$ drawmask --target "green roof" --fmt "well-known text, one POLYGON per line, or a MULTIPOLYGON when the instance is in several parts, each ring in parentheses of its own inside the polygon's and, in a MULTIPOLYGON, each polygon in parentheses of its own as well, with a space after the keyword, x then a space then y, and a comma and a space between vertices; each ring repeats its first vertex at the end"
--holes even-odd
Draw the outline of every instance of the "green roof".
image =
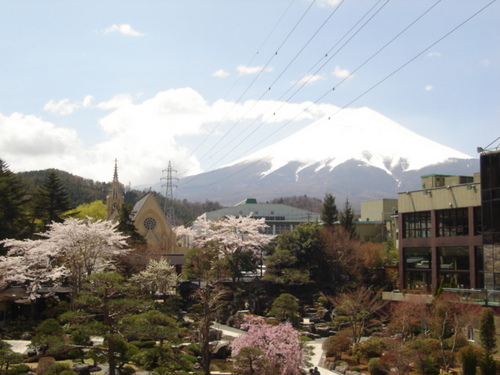
POLYGON ((235 205, 236 206, 247 204, 257 204, 257 200, 254 198, 248 198, 240 202, 235 205))

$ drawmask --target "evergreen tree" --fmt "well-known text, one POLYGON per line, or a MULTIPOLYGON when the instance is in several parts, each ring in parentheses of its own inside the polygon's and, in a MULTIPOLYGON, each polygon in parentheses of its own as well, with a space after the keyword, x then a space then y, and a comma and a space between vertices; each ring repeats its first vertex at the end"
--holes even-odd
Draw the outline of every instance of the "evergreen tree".
POLYGON ((63 222, 62 214, 70 209, 70 202, 64 186, 61 182, 55 170, 51 170, 45 180, 37 191, 35 198, 35 218, 40 219, 44 227, 53 222, 63 222))
POLYGON ((104 272, 92 275, 80 294, 73 302, 75 310, 62 316, 62 320, 70 323, 69 329, 81 329, 85 328, 93 335, 102 335, 105 340, 105 347, 96 347, 96 349, 102 351, 106 354, 109 367, 109 375, 116 375, 117 367, 121 367, 130 360, 124 351, 127 345, 124 341, 121 333, 125 328, 129 328, 130 321, 127 319, 132 315, 146 311, 152 303, 145 299, 143 293, 125 280, 125 278, 115 273, 104 272))
POLYGON ((29 223, 27 216, 27 206, 29 199, 21 179, 9 170, 8 165, 0 158, 0 240, 10 238, 21 239, 28 233, 29 223))
POLYGON ((345 203, 344 208, 340 213, 340 223, 344 228, 350 235, 351 239, 352 238, 356 237, 357 233, 356 234, 355 219, 355 215, 351 205, 348 199, 346 199, 345 203))
POLYGON ((492 308, 484 308, 481 315, 480 326, 480 342, 482 347, 485 351, 493 354, 496 350, 496 336, 494 320, 494 314, 492 308))
POLYGON ((338 218, 338 210, 335 202, 335 198, 332 194, 328 193, 326 193, 324 198, 321 219, 326 226, 332 226, 338 218))
POLYGON ((484 356, 480 363, 481 375, 492 375, 496 374, 496 363, 492 355, 496 352, 496 333, 494 319, 494 311, 490 308, 484 308, 481 314, 480 325, 480 342, 481 346, 484 350, 484 356))
POLYGON ((147 243, 146 239, 138 232, 132 218, 133 217, 132 206, 125 203, 121 205, 119 212, 118 224, 116 228, 118 231, 128 236, 127 244, 131 247, 136 247, 146 245, 147 243))

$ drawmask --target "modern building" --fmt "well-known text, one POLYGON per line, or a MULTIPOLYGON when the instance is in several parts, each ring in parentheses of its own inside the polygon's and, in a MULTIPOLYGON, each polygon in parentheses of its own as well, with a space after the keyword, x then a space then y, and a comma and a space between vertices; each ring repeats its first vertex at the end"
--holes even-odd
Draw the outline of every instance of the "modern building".
POLYGON ((398 199, 385 199, 380 199, 361 202, 360 206, 361 210, 360 220, 356 222, 356 230, 359 237, 362 241, 380 242, 384 242, 391 238, 397 247, 397 225, 398 199))
POLYGON ((481 186, 478 173, 475 177, 465 176, 433 175, 422 176, 422 190, 402 192, 398 194, 399 248, 400 254, 399 273, 401 289, 421 289, 429 293, 440 285, 446 288, 475 289, 484 287, 483 250, 481 196, 481 186))
POLYGON ((223 217, 230 216, 247 216, 252 215, 255 219, 265 218, 265 222, 268 226, 265 234, 273 235, 277 235, 286 231, 291 231, 298 225, 304 222, 319 222, 320 218, 320 214, 313 212, 281 204, 259 203, 253 198, 248 198, 234 206, 204 213, 199 219, 210 221, 223 217))

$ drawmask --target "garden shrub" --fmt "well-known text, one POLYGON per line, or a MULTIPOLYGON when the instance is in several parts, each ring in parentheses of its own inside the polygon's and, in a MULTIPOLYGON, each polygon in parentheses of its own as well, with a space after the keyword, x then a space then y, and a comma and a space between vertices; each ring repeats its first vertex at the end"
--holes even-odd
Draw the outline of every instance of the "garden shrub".
POLYGON ((370 337, 369 339, 358 343, 354 346, 353 351, 353 356, 359 359, 363 359, 367 361, 371 358, 380 357, 387 348, 387 346, 383 340, 377 337, 370 337))
POLYGON ((371 375, 386 375, 387 373, 379 364, 380 358, 371 358, 368 363, 368 371, 369 371, 371 375))
POLYGON ((77 375, 76 374, 73 370, 72 372, 70 365, 67 363, 63 363, 59 362, 59 363, 52 364, 44 374, 45 375, 64 375, 61 373, 65 372, 69 372, 73 375, 77 375))
POLYGON ((334 358, 340 357, 341 353, 350 349, 352 345, 352 338, 347 335, 341 331, 335 335, 327 338, 323 343, 323 349, 327 357, 336 357, 334 358))
POLYGON ((476 375, 476 370, 478 363, 478 358, 477 354, 473 348, 469 346, 468 346, 461 352, 462 366, 462 374, 465 375, 476 375))
POLYGON ((9 372, 10 374, 15 375, 27 374, 27 373, 31 372, 31 368, 27 365, 23 364, 19 364, 12 367, 12 368, 9 372))

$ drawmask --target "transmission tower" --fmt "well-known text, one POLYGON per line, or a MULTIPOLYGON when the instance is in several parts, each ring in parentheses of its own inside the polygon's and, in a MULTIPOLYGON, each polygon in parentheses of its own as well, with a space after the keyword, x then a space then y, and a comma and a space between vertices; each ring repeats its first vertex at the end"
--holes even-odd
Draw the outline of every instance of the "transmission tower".
POLYGON ((167 173, 167 176, 161 178, 161 181, 167 181, 160 186, 165 187, 165 198, 166 196, 164 207, 164 213, 168 221, 172 227, 176 225, 175 222, 174 198, 173 195, 173 188, 178 186, 173 184, 173 180, 179 180, 172 176, 172 172, 176 173, 177 171, 172 169, 170 160, 167 169, 162 171, 162 173, 167 173))

